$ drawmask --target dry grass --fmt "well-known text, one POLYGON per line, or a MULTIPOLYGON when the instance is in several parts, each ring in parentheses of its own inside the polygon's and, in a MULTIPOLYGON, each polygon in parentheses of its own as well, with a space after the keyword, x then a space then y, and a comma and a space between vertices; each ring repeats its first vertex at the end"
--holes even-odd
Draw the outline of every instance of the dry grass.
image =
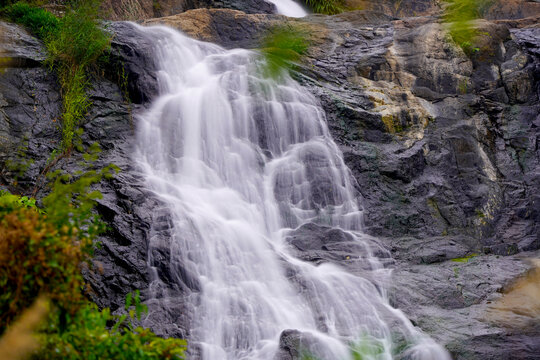
POLYGON ((0 359, 7 360, 20 360, 28 358, 33 352, 39 348, 39 342, 33 334, 36 329, 45 318, 48 312, 49 305, 47 299, 43 297, 39 297, 30 308, 24 311, 22 315, 6 332, 0 339, 0 359))
POLYGON ((532 262, 534 266, 525 276, 517 280, 503 296, 488 309, 487 319, 492 322, 507 327, 526 327, 534 324, 540 322, 540 259, 534 259, 532 262))

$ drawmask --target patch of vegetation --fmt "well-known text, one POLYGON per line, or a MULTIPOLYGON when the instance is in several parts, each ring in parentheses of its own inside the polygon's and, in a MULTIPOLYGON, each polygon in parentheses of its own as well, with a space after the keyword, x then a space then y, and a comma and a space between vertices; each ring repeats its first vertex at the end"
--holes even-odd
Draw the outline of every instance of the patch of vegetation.
POLYGON ((448 24, 450 34, 454 42, 460 46, 465 52, 469 56, 479 51, 479 49, 473 46, 474 40, 479 34, 478 30, 474 26, 474 20, 481 18, 486 9, 493 4, 493 0, 446 0, 446 4, 444 18, 448 24))
POLYGON ((451 261, 461 263, 466 263, 473 258, 479 255, 477 254, 473 253, 469 255, 461 258, 457 258, 451 259, 451 261))
POLYGON ((36 357, 54 360, 110 359, 129 360, 143 360, 182 359, 186 348, 186 341, 172 338, 168 339, 159 338, 148 329, 132 325, 136 321, 140 321, 141 314, 148 311, 147 307, 141 303, 138 292, 133 297, 129 293, 126 305, 127 315, 116 316, 111 314, 108 308, 101 311, 93 304, 89 304, 81 308, 66 328, 62 332, 58 322, 49 323, 41 335, 43 345, 36 357), (132 299, 135 306, 131 309, 132 299))
MULTIPOLYGON (((100 170, 87 169, 70 175, 56 171, 50 174, 51 192, 41 201, 43 208, 37 207, 35 199, 13 195, 5 191, 0 193, 0 287, 4 290, 0 294, 0 334, 5 334, 0 339, 0 358, 5 358, 6 354, 28 355, 32 350, 34 359, 68 359, 75 360, 98 359, 157 359, 182 359, 186 346, 186 341, 177 339, 162 339, 149 330, 132 324, 140 321, 142 313, 147 312, 146 306, 141 303, 138 291, 134 296, 129 295, 126 302, 127 315, 113 316, 108 309, 100 310, 86 299, 84 282, 80 269, 81 264, 90 262, 96 236, 106 228, 93 211, 95 201, 102 196, 99 192, 90 190, 91 185, 111 176, 117 170, 113 165, 100 170), (44 310, 44 301, 48 304, 44 310)), ((98 150, 95 145, 85 157, 85 161, 94 161, 98 150)))
POLYGON ((42 292, 48 294, 54 304, 66 314, 74 314, 84 299, 82 290, 84 282, 79 268, 80 264, 89 259, 93 248, 93 241, 104 229, 104 225, 92 211, 96 200, 102 195, 98 192, 88 190, 91 185, 100 181, 102 177, 112 176, 113 167, 108 167, 99 172, 89 171, 82 174, 75 180, 69 175, 56 172, 51 175, 53 187, 49 195, 43 199, 44 209, 38 209, 34 199, 16 196, 5 192, 0 193, 0 286, 3 290, 0 296, 0 334, 25 309, 29 307, 42 292))
POLYGON ((88 73, 98 60, 110 46, 110 36, 98 24, 99 1, 94 0, 79 0, 60 21, 60 27, 56 36, 46 43, 49 55, 48 64, 57 71, 59 79, 63 92, 63 105, 62 142, 63 150, 67 152, 71 149, 76 128, 90 106, 90 102, 86 93, 88 86, 88 73))
POLYGON ((345 11, 345 5, 343 0, 304 0, 305 3, 311 8, 313 12, 323 14, 331 15, 340 13, 345 11))
POLYGON ((391 113, 386 115, 382 115, 381 118, 382 122, 384 123, 385 127, 390 134, 396 134, 401 132, 404 130, 400 120, 398 117, 394 117, 391 113))
POLYGON ((52 69, 56 70, 62 91, 63 99, 62 130, 62 150, 67 153, 71 152, 76 128, 84 117, 91 104, 86 93, 88 86, 88 73, 96 67, 97 60, 110 48, 110 35, 99 25, 99 8, 100 2, 96 0, 73 0, 68 8, 65 16, 59 19, 49 12, 21 1, 6 7, 2 10, 2 14, 9 19, 25 26, 45 43, 48 52, 47 65, 52 69))
POLYGON ((264 64, 262 68, 262 72, 265 77, 278 78, 286 71, 293 69, 296 63, 298 63, 307 52, 309 45, 307 33, 303 30, 295 26, 287 25, 289 26, 279 26, 272 28, 264 38, 262 42, 261 53, 264 60, 264 64))
POLYGON ((43 40, 49 39, 55 35, 59 28, 60 22, 53 14, 43 9, 29 5, 28 3, 22 2, 18 2, 8 6, 2 10, 2 14, 10 20, 18 23, 26 27, 39 38, 43 40))

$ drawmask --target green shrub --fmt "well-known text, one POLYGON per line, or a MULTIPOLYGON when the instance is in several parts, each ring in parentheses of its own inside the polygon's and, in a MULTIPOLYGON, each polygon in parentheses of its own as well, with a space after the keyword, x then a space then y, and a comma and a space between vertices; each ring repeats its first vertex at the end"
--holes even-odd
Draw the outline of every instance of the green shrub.
POLYGON ((14 22, 16 22, 26 27, 39 38, 45 40, 55 35, 59 27, 59 20, 51 13, 43 9, 35 7, 23 2, 18 2, 7 7, 1 11, 7 18, 14 22))
POLYGON ((307 40, 307 34, 302 30, 296 27, 290 26, 279 26, 270 29, 267 35, 263 39, 262 44, 261 53, 265 61, 262 70, 263 75, 267 77, 277 78, 285 70, 289 70, 293 68, 297 62, 299 62, 306 53, 309 47, 309 43, 307 40))
POLYGON ((53 184, 52 191, 43 200, 44 209, 38 209, 34 199, 16 196, 5 192, 0 192, 0 286, 3 290, 0 294, 0 334, 15 319, 17 315, 32 304, 39 294, 45 294, 64 312, 74 314, 84 301, 83 290, 83 280, 79 267, 81 263, 87 261, 92 253, 93 241, 104 229, 104 225, 92 211, 96 199, 102 195, 98 192, 89 190, 91 185, 98 182, 104 177, 110 177, 115 169, 112 165, 98 172, 92 170, 79 174, 77 179, 73 180, 72 176, 55 172, 50 175, 53 184))
POLYGON ((303 0, 315 13, 326 14, 331 15, 340 13, 345 10, 344 5, 344 0, 303 0))
POLYGON ((48 221, 47 216, 32 209, 22 207, 3 215, 0 225, 0 287, 2 291, 0 295, 0 334, 25 309, 31 305, 40 293, 47 293, 55 303, 65 311, 73 313, 83 300, 82 292, 83 280, 78 266, 84 259, 84 253, 91 245, 90 238, 75 238, 73 234, 77 232, 68 222, 59 229, 48 221))
POLYGON ((128 302, 125 308, 129 310, 129 315, 116 316, 111 315, 109 309, 99 311, 94 304, 89 304, 80 309, 64 331, 60 331, 58 322, 50 322, 41 334, 42 349, 36 354, 35 359, 65 360, 97 360, 106 359, 129 360, 141 360, 182 359, 186 348, 186 340, 176 339, 164 339, 157 336, 148 329, 131 325, 136 320, 140 320, 140 314, 148 309, 141 304, 138 293, 133 297, 135 310, 130 310, 130 303, 131 295, 128 295, 128 302))

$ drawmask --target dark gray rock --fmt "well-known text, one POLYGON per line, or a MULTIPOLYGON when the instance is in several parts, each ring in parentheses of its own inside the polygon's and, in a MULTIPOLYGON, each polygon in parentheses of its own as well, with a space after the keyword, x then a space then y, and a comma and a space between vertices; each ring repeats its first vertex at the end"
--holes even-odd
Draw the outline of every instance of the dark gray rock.
POLYGON ((137 31, 133 24, 125 22, 114 22, 107 25, 107 29, 113 34, 111 55, 109 54, 108 64, 105 64, 106 73, 107 77, 116 81, 117 83, 125 85, 124 91, 128 92, 131 102, 137 104, 142 104, 148 102, 158 94, 158 84, 155 64, 152 56, 154 43, 152 39, 150 39, 141 32, 137 31))
POLYGON ((259 14, 272 14, 276 13, 276 8, 274 4, 270 2, 263 0, 202 0, 203 4, 209 7, 216 8, 224 8, 238 10, 242 11, 246 13, 259 14))
POLYGON ((12 67, 33 67, 40 66, 41 62, 46 59, 46 54, 40 41, 30 35, 19 26, 12 24, 0 21, 0 56, 4 59, 9 59, 7 66, 12 67))
POLYGON ((274 358, 276 360, 299 360, 307 358, 305 357, 314 358, 328 358, 328 354, 325 354, 324 348, 322 348, 315 337, 309 333, 301 332, 297 330, 285 330, 280 334, 279 344, 279 348, 274 358))

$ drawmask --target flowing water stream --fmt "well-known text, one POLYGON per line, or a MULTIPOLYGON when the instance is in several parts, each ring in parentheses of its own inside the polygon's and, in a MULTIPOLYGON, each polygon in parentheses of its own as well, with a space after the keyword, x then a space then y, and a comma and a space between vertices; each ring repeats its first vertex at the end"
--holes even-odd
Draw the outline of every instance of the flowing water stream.
MULTIPOLYGON (((245 50, 225 50, 216 45, 196 41, 165 27, 136 28, 154 39, 161 94, 138 120, 138 144, 135 157, 144 170, 149 188, 165 202, 173 215, 173 229, 169 251, 171 263, 180 264, 196 285, 186 299, 194 310, 190 317, 190 343, 199 345, 204 360, 235 359, 274 359, 279 350, 280 335, 287 329, 298 330, 302 351, 322 360, 352 359, 351 346, 363 355, 362 359, 403 359, 442 360, 450 358, 443 349, 412 326, 402 313, 389 305, 384 290, 388 273, 373 254, 377 249, 376 241, 362 232, 362 210, 352 183, 353 179, 328 131, 324 113, 313 96, 286 75, 280 82, 258 75, 257 66, 261 62, 256 53, 245 50), (289 243, 291 234, 307 224, 315 224, 325 229, 334 228, 353 242, 357 253, 351 255, 358 270, 353 274, 334 262, 313 263, 300 260, 296 249, 289 243)), ((158 266, 151 258, 150 267, 158 266)))
POLYGON ((284 15, 291 17, 303 17, 307 15, 307 11, 298 3, 292 0, 267 0, 272 3, 276 6, 276 8, 278 13, 284 15))

